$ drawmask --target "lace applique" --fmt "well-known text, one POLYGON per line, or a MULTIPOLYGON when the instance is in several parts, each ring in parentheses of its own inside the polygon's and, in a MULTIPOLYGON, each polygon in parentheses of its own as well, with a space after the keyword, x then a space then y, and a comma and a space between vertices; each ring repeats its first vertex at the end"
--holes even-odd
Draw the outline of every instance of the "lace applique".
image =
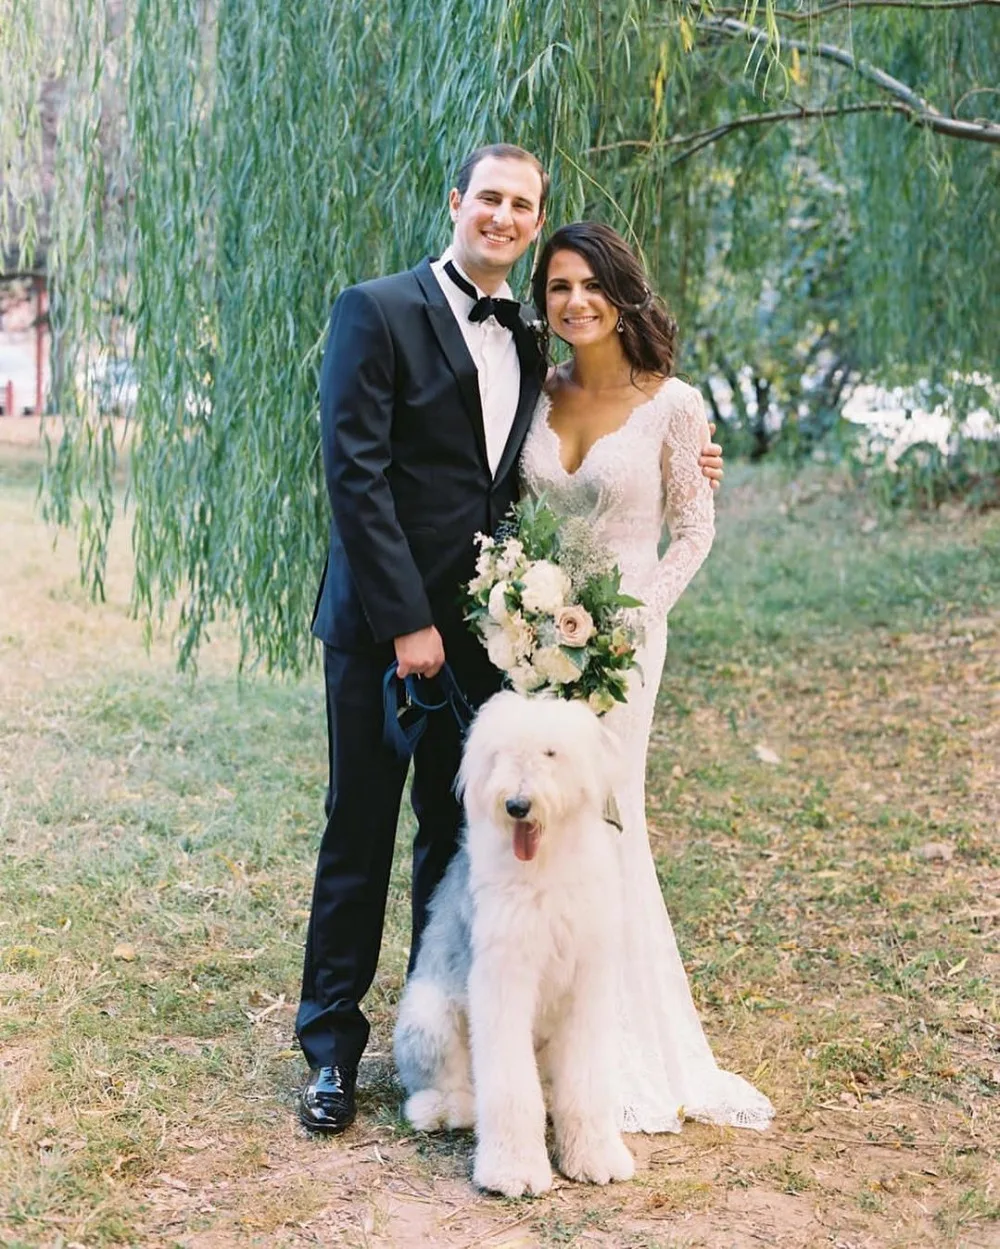
POLYGON ((677 379, 669 379, 651 399, 636 407, 622 426, 594 442, 575 473, 567 473, 560 462, 559 439, 547 420, 552 402, 543 394, 522 454, 522 476, 529 492, 546 494, 555 510, 571 515, 586 515, 618 558, 626 590, 643 599, 649 618, 665 617, 706 557, 715 534, 712 491, 697 462, 708 433, 700 392, 677 379), (670 545, 661 561, 656 553, 665 523, 671 537, 670 545))

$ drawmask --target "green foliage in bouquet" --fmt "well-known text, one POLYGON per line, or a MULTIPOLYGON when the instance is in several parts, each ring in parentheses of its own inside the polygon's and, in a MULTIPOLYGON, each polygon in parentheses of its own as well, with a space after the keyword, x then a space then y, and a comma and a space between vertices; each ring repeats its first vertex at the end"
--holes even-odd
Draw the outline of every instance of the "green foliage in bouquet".
POLYGON ((504 672, 508 685, 522 694, 555 693, 562 697, 583 699, 599 715, 627 698, 627 672, 636 667, 637 628, 630 613, 644 604, 621 590, 621 572, 608 551, 595 539, 589 522, 583 517, 561 518, 541 498, 526 499, 515 506, 494 537, 478 535, 477 573, 467 588, 465 618, 486 647, 492 662, 504 672))

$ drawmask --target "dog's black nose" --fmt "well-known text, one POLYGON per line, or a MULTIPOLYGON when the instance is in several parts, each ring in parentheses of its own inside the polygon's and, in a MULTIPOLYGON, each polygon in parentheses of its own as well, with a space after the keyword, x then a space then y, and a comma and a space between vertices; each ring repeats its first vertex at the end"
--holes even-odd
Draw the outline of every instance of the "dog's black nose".
POLYGON ((531 808, 531 804, 530 800, 524 797, 518 796, 506 800, 505 807, 507 813, 511 818, 521 820, 525 819, 529 813, 531 808))

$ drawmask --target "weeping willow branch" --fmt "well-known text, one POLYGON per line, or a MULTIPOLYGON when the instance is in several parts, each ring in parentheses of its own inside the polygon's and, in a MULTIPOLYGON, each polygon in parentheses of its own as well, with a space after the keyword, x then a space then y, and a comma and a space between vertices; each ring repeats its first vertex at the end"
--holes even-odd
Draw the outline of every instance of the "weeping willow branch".
MULTIPOLYGON (((868 9, 893 9, 919 12, 920 11, 964 10, 983 7, 1000 7, 1000 0, 837 0, 810 10, 793 11, 778 9, 773 10, 773 16, 778 19, 791 22, 808 23, 838 12, 868 9)), ((743 18, 747 11, 745 7, 739 8, 716 7, 713 11, 713 15, 720 18, 727 17, 743 18)))
POLYGON ((789 122, 809 121, 861 113, 882 112, 895 112, 910 115, 904 104, 893 101, 874 101, 870 102, 811 108, 801 107, 793 109, 765 112, 732 119, 724 123, 692 134, 672 136, 666 139, 654 140, 627 139, 591 148, 591 153, 595 155, 628 148, 643 150, 670 147, 689 147, 670 162, 676 165, 728 135, 747 128, 789 122))
MULTIPOLYGON (((903 112, 915 124, 951 138, 1000 145, 1000 124, 986 121, 980 122, 965 121, 943 114, 906 84, 869 62, 858 59, 846 50, 827 43, 813 43, 797 40, 782 40, 782 48, 799 54, 835 62, 847 68, 900 102, 902 108, 893 111, 903 112)), ((770 34, 765 30, 731 18, 703 18, 695 23, 699 29, 736 38, 745 38, 757 45, 767 45, 770 41, 770 34)))
MULTIPOLYGON (((941 14, 929 33, 922 10, 994 7, 997 0, 806 0, 821 17, 840 9, 894 9, 855 24, 859 63, 845 53, 800 99, 757 104, 746 89, 760 52, 773 62, 784 42, 779 0, 760 0, 752 12, 704 13, 693 0, 336 0, 0 0, 0 249, 6 269, 47 268, 52 296, 54 403, 66 431, 51 457, 43 496, 49 517, 79 532, 84 580, 100 593, 110 524, 117 508, 115 422, 86 383, 102 356, 128 363, 138 383, 127 502, 136 563, 132 607, 143 621, 176 620, 179 660, 189 662, 224 617, 238 623, 242 663, 296 671, 310 658, 309 612, 327 541, 327 507, 318 455, 317 371, 330 304, 344 285, 409 266, 448 240, 447 196, 459 158, 480 143, 505 139, 535 150, 553 174, 552 223, 593 215, 619 225, 622 207, 658 288, 672 296, 685 329, 685 366, 701 376, 718 368, 703 348, 713 337, 733 360, 790 359, 785 344, 802 339, 802 326, 841 326, 837 350, 875 375, 926 376, 937 361, 993 369, 1000 249, 982 249, 981 238, 1000 236, 997 168, 968 143, 943 146, 913 124, 820 126, 802 143, 719 144, 730 133, 858 114, 890 112, 941 130, 952 124, 921 97, 965 100, 1000 83, 1000 30, 976 14, 941 14), (825 79, 853 72, 865 96, 830 96, 825 79), (790 292, 770 318, 757 315, 763 287, 790 292)), ((524 291, 528 262, 512 278, 524 291)))

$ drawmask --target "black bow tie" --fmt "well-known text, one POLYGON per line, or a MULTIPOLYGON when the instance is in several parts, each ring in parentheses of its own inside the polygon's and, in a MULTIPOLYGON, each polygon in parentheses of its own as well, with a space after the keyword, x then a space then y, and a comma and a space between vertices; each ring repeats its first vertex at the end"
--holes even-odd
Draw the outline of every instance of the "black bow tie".
POLYGON ((444 271, 455 285, 474 301, 473 306, 469 314, 469 322, 480 323, 492 315, 498 323, 513 332, 515 326, 520 320, 520 305, 516 300, 486 296, 478 297, 474 286, 459 273, 451 260, 444 264, 444 271))

